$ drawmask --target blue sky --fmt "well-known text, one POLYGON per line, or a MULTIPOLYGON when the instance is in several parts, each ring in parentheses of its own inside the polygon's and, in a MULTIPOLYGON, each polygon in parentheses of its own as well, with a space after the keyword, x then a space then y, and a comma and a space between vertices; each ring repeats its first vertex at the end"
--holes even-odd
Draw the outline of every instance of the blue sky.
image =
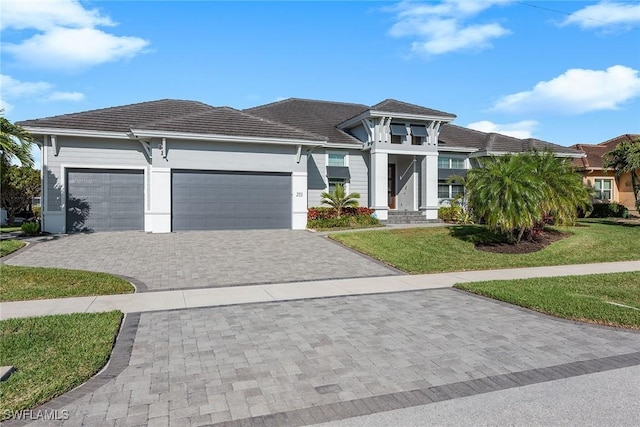
POLYGON ((374 1, 349 1, 287 2, 2 0, 1 101, 7 118, 16 121, 165 98, 193 99, 217 106, 225 105, 240 109, 293 97, 353 102, 371 105, 389 97, 457 114, 456 124, 482 130, 543 139, 563 145, 600 142, 624 133, 640 133, 640 1, 525 1, 499 0, 400 2, 374 1))

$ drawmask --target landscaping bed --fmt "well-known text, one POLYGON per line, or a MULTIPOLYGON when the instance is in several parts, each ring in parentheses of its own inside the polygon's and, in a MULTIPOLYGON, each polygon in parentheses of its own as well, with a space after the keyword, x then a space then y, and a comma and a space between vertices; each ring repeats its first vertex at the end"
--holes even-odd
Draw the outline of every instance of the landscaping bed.
POLYGON ((117 311, 93 314, 87 313, 4 320, 0 322, 0 366, 15 366, 15 371, 7 380, 0 383, 0 420, 8 419, 15 411, 31 409, 52 399, 84 383, 99 371, 108 360, 118 332, 123 315, 117 311))
POLYGON ((620 273, 513 280, 507 281, 491 281, 458 284, 454 287, 544 313, 568 319, 612 326, 640 329, 640 272, 620 273))
POLYGON ((0 265, 0 301, 16 301, 100 295, 132 293, 135 289, 129 282, 109 274, 83 271, 51 268, 0 265))
POLYGON ((524 240, 516 244, 504 242, 498 242, 476 243, 475 248, 486 252, 508 254, 522 254, 535 252, 543 249, 553 243, 564 238, 571 236, 571 233, 558 231, 553 229, 546 229, 542 231, 531 240, 524 240))

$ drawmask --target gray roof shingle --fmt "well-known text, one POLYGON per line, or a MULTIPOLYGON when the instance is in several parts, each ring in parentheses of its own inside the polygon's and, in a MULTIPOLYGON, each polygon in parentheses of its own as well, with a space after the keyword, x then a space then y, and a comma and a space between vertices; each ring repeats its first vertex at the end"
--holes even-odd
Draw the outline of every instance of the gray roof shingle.
POLYGON ((119 132, 128 132, 132 129, 222 135, 324 141, 324 137, 299 130, 280 123, 276 123, 227 107, 215 107, 195 101, 165 99, 161 100, 107 108, 77 113, 19 122, 20 126, 65 129, 74 129, 119 132))
POLYGON ((340 123, 369 109, 367 105, 348 103, 312 100, 293 98, 243 110, 252 115, 262 117, 272 121, 286 124, 305 131, 324 136, 332 143, 362 145, 361 141, 336 127, 340 123))
POLYGON ((440 116, 454 119, 456 115, 449 113, 424 107, 392 99, 387 99, 379 103, 370 107, 371 110, 377 110, 394 113, 403 114, 410 114, 432 116, 440 116))

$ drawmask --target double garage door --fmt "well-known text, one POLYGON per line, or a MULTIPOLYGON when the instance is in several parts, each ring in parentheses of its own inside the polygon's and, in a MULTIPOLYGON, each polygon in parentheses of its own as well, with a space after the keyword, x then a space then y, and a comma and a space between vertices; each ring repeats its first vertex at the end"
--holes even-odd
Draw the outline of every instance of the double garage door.
MULTIPOLYGON (((172 172, 172 231, 189 230, 259 229, 291 228, 291 175, 287 173, 266 173, 177 170, 172 172)), ((142 170, 69 169, 67 173, 67 212, 66 219, 67 231, 95 231, 144 230, 144 176, 142 170)))
POLYGON ((172 174, 172 227, 173 231, 186 230, 263 229, 291 228, 291 173, 263 173, 241 172, 176 170, 172 174))

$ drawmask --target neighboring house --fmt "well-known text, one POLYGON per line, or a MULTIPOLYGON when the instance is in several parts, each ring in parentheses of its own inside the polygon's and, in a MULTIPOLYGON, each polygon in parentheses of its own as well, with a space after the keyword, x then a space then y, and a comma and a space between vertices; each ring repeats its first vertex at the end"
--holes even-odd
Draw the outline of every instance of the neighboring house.
POLYGON ((617 179, 613 170, 603 166, 605 154, 613 149, 619 144, 625 141, 640 143, 640 134, 625 134, 598 144, 577 144, 571 147, 585 152, 586 156, 582 158, 574 160, 574 164, 578 170, 583 174, 585 184, 593 187, 595 191, 594 202, 599 203, 618 203, 624 205, 631 211, 635 211, 635 200, 631 180, 631 175, 628 173, 623 174, 617 179))
POLYGON ((322 191, 332 191, 338 183, 344 184, 349 192, 360 192, 360 205, 374 208, 379 219, 387 220, 390 211, 420 211, 425 219, 436 220, 438 207, 451 199, 463 189, 445 181, 449 175, 463 174, 483 156, 548 148, 560 156, 581 158, 583 152, 534 139, 523 140, 502 135, 479 132, 450 124, 456 115, 389 99, 373 106, 358 104, 297 99, 288 99, 242 111, 226 107, 214 107, 195 101, 161 100, 25 121, 19 123, 34 135, 42 149, 43 191, 42 198, 43 230, 56 233, 83 230, 142 230, 150 232, 213 229, 283 228, 302 229, 306 227, 307 207, 320 205, 322 191))

